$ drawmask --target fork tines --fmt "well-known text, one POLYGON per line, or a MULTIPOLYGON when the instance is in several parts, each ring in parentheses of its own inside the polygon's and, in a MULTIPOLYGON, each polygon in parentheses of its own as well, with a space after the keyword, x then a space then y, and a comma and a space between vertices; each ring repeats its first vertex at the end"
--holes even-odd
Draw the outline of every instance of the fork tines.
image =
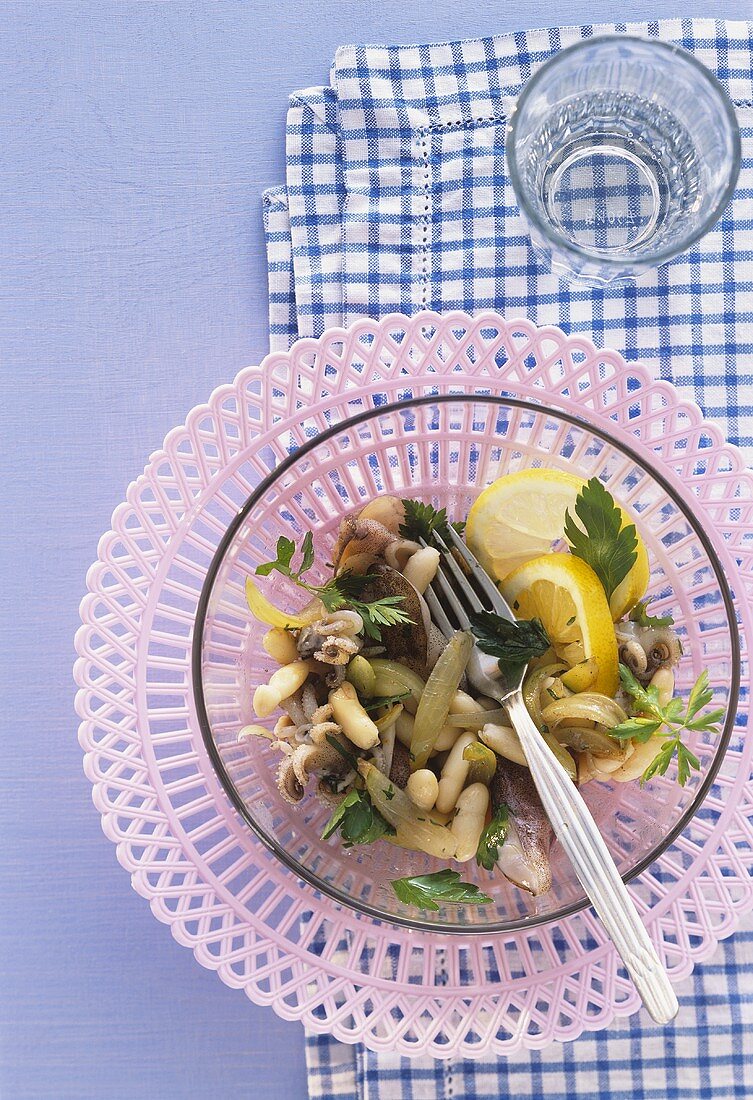
MULTIPOLYGON (((449 531, 452 548, 435 532, 433 537, 441 556, 436 576, 424 595, 433 619, 448 638, 456 629, 468 630, 470 626, 468 612, 492 610, 508 618, 512 618, 508 608, 490 577, 456 532, 450 526, 449 531)), ((421 545, 428 546, 427 541, 420 539, 421 545)))

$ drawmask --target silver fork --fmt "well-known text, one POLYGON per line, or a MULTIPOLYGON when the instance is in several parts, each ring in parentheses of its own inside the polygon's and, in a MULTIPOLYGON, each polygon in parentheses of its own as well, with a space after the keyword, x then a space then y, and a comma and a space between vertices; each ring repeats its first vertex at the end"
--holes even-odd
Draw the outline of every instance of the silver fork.
MULTIPOLYGON (((540 798, 558 840, 567 854, 582 885, 622 959, 649 1014, 659 1024, 669 1023, 680 1009, 673 988, 597 826, 576 787, 544 741, 526 708, 522 693, 523 674, 513 688, 491 673, 497 661, 474 648, 467 670, 468 679, 484 694, 498 700, 507 711, 511 724, 518 735, 540 798)), ((463 541, 450 528, 450 541, 469 567, 478 591, 441 538, 435 536, 438 547, 443 553, 436 577, 424 595, 434 620, 448 638, 457 629, 470 630, 469 611, 491 610, 510 621, 515 617, 494 583, 463 541)))

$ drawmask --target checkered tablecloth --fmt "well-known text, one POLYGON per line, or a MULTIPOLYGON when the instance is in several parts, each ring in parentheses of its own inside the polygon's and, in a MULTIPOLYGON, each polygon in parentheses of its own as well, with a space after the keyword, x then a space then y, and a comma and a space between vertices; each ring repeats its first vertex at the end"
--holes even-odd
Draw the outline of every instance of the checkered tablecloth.
MULTIPOLYGON (((486 307, 588 335, 596 342, 642 362, 694 399, 753 462, 753 24, 690 20, 539 30, 470 41, 413 46, 345 46, 337 51, 328 86, 300 90, 291 96, 287 124, 287 177, 284 185, 264 193, 264 216, 269 266, 271 348, 287 348, 297 336, 313 336, 364 315, 460 308, 472 313, 486 307), (627 287, 592 289, 560 281, 533 254, 505 169, 503 126, 520 88, 543 61, 575 40, 610 31, 635 33, 679 43, 715 72, 734 102, 742 129, 743 163, 735 198, 716 226, 685 255, 627 287)), ((400 1059, 347 1046, 326 1037, 307 1036, 310 1095, 421 1100, 517 1096, 642 1098, 753 1097, 753 920, 680 988, 682 1010, 673 1027, 653 1028, 643 1014, 563 1047, 482 1063, 400 1059)))

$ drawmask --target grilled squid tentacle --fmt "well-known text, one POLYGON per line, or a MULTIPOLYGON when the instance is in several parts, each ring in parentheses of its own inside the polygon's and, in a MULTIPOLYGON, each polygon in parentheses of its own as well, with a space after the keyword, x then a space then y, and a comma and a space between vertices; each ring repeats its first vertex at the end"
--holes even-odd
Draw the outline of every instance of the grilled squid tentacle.
MULTIPOLYGON (((302 744, 283 757, 278 770, 278 789, 287 802, 294 804, 300 802, 304 796, 306 787, 312 775, 325 776, 341 776, 348 768, 347 760, 326 740, 320 744, 302 744)), ((346 743, 340 734, 338 740, 344 747, 346 743)))
POLYGON ((660 668, 671 668, 679 661, 682 651, 679 636, 669 627, 645 627, 631 621, 618 623, 615 629, 619 650, 619 658, 633 673, 642 684, 646 685, 660 668))
POLYGON ((356 655, 363 646, 359 635, 363 632, 364 626, 362 616, 354 611, 345 609, 331 613, 301 629, 298 638, 297 647, 299 655, 314 658, 323 664, 333 666, 346 665, 352 656, 356 655))

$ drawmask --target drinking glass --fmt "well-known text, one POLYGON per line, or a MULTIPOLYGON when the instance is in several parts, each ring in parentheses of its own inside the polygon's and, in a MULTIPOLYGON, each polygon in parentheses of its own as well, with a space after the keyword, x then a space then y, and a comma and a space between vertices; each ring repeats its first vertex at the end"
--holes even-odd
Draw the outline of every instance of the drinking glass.
POLYGON ((539 69, 520 94, 507 126, 506 153, 511 181, 534 246, 557 273, 596 285, 630 281, 685 251, 715 224, 732 196, 740 169, 740 135, 734 108, 718 81, 691 53, 669 43, 622 35, 610 35, 583 41, 561 51, 539 69))

